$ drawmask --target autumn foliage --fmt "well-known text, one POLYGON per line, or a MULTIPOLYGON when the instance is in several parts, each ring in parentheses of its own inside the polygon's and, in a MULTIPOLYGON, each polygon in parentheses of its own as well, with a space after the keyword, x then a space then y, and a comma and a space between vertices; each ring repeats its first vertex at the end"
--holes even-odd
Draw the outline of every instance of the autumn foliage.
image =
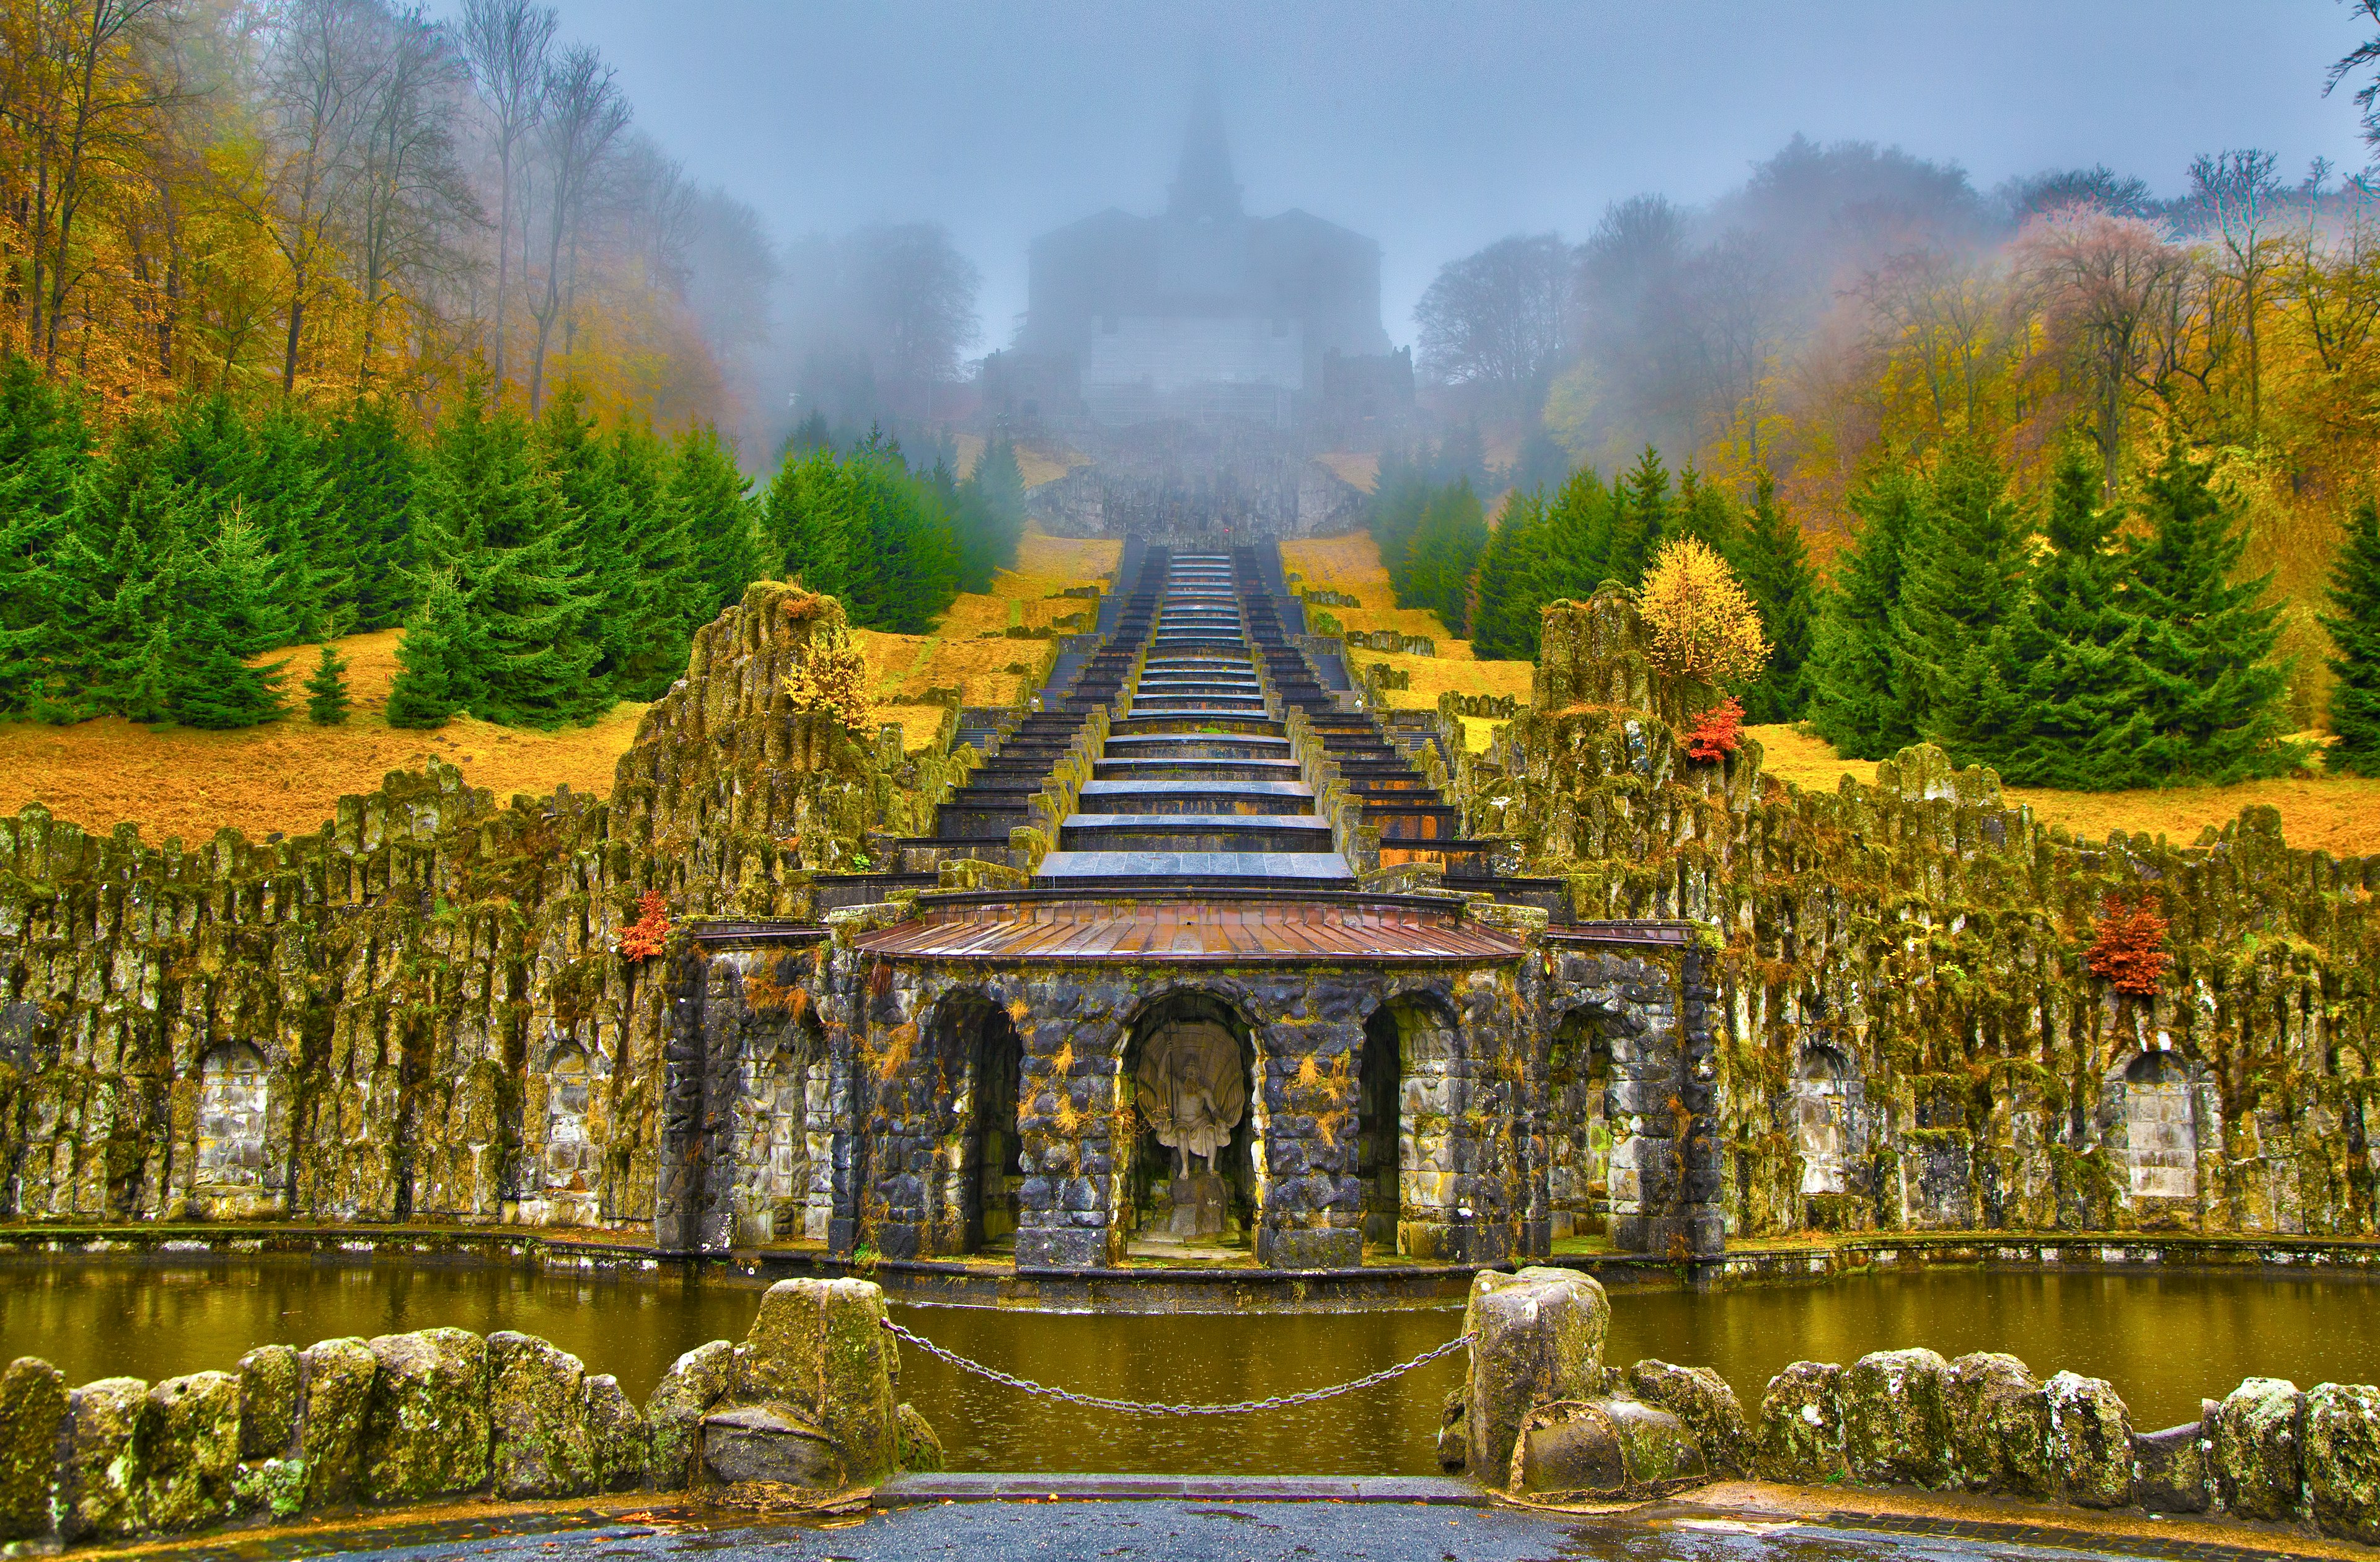
POLYGON ((2161 912, 2161 903, 2155 894, 2145 894, 2128 903, 2113 894, 2104 898, 2087 958, 2087 967, 2094 975, 2106 978, 2119 993, 2138 995, 2155 995, 2172 959, 2162 946, 2171 922, 2161 912))
POLYGON ((818 623, 801 656, 786 676, 784 689, 795 708, 806 714, 831 714, 852 732, 864 732, 872 719, 875 706, 869 691, 869 670, 865 653, 840 620, 829 619, 818 623))
POLYGON ((1641 607, 1652 638, 1648 658, 1658 671, 1682 679, 1718 684, 1755 676, 1768 658, 1768 647, 1756 605, 1718 554, 1697 537, 1687 535, 1666 543, 1651 562, 1640 592, 1641 607))
POLYGON ((1703 713, 1686 733, 1690 760, 1705 763, 1715 762, 1736 751, 1741 744, 1743 711, 1739 700, 1731 695, 1716 706, 1703 713))
POLYGON ((618 953, 632 963, 638 963, 662 954, 672 928, 664 897, 659 891, 646 891, 638 898, 638 918, 622 929, 617 946, 618 953))

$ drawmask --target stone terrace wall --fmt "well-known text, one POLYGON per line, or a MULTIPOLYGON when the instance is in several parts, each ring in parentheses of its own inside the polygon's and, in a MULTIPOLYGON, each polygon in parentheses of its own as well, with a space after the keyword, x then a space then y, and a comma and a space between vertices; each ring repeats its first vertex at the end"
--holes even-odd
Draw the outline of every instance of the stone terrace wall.
POLYGON ((662 1128, 662 962, 632 967, 613 952, 640 892, 662 890, 675 918, 804 914, 810 870, 841 866, 873 824, 913 831, 948 779, 943 761, 901 768, 897 744, 873 751, 829 718, 792 711, 782 676, 839 604, 766 581, 696 637, 687 677, 648 712, 607 802, 566 792, 500 805, 448 766, 391 775, 376 793, 346 799, 320 834, 258 845, 227 829, 200 847, 146 844, 129 824, 103 837, 31 807, 0 823, 0 1216, 95 1219, 257 1214, 632 1224, 651 1218, 662 1128))
POLYGON ((1672 724, 1699 701, 1647 674, 1634 606, 1613 592, 1548 608, 1531 707, 1457 769, 1466 834, 1516 838, 1535 873, 1565 874, 1582 917, 1690 917, 1714 925, 1722 940, 1718 1118, 1729 1227, 1746 1236, 1816 1227, 2179 1228, 2351 1235, 2373 1232, 2375 1150, 2366 1128, 2374 1078, 2380 862, 2288 848, 2269 807, 2187 846, 2140 837, 2080 842, 2002 800, 1996 776, 1921 746, 1878 766, 1878 782, 1813 794, 1761 775, 1757 743, 1716 764, 1690 762, 1672 724), (2170 968, 2154 997, 2120 995, 2085 968, 2103 897, 2153 889, 2170 920, 2170 968))

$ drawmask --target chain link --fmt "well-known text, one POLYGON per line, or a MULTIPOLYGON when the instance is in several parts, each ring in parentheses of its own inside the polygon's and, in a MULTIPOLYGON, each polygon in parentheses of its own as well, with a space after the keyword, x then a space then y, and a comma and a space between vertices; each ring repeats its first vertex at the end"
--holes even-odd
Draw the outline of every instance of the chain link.
POLYGON ((1019 1377, 953 1352, 886 1318, 882 1326, 895 1336, 952 1365, 1023 1392, 1083 1406, 1144 1416, 1215 1416, 1257 1412, 1320 1401, 1387 1382, 1470 1345, 1473 1336, 1463 1334, 1407 1361, 1352 1381, 1327 1387, 1249 1401, 1177 1405, 1107 1397, 1076 1393, 1019 1377))

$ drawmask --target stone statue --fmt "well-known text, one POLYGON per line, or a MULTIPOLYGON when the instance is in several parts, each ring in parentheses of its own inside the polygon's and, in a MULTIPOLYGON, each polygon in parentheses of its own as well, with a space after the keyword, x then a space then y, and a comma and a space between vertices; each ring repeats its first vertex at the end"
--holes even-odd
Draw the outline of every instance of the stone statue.
POLYGON ((1197 1019, 1165 1023, 1146 1040, 1135 1074, 1137 1106, 1162 1145, 1174 1151, 1174 1214, 1170 1227, 1176 1236, 1212 1236, 1221 1232, 1224 1199, 1221 1180, 1214 1172, 1215 1158, 1241 1121, 1246 1106, 1246 1082, 1238 1042, 1228 1030, 1212 1020, 1197 1019), (1191 1156, 1206 1163, 1194 1171, 1191 1156))

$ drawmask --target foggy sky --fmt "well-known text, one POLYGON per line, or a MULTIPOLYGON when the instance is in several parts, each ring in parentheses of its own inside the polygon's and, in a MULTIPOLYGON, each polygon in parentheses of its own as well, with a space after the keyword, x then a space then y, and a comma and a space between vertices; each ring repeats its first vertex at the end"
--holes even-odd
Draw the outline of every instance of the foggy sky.
POLYGON ((2322 99, 2325 68, 2360 39, 2358 20, 2335 0, 1663 0, 1633 4, 1390 4, 1385 0, 1155 5, 841 0, 559 0, 564 35, 596 43, 618 67, 641 125, 698 177, 748 201, 781 238, 880 220, 941 220, 984 274, 982 348, 1005 346, 1025 301, 1026 242, 1038 232, 1113 204, 1140 214, 1160 209, 1200 61, 1212 62, 1246 202, 1261 215, 1295 205, 1373 237, 1384 247, 1384 324, 1400 344, 1413 340, 1412 306, 1440 263, 1512 232, 1552 229, 1583 239, 1608 201, 1649 189, 1696 204, 1724 192, 1798 130, 1816 140, 1868 139, 1963 165, 1980 189, 2049 166, 2106 163, 2171 195, 2193 153, 2249 144, 2274 150, 2292 182, 2317 153, 2354 170, 2366 161, 2348 89, 2322 99))

